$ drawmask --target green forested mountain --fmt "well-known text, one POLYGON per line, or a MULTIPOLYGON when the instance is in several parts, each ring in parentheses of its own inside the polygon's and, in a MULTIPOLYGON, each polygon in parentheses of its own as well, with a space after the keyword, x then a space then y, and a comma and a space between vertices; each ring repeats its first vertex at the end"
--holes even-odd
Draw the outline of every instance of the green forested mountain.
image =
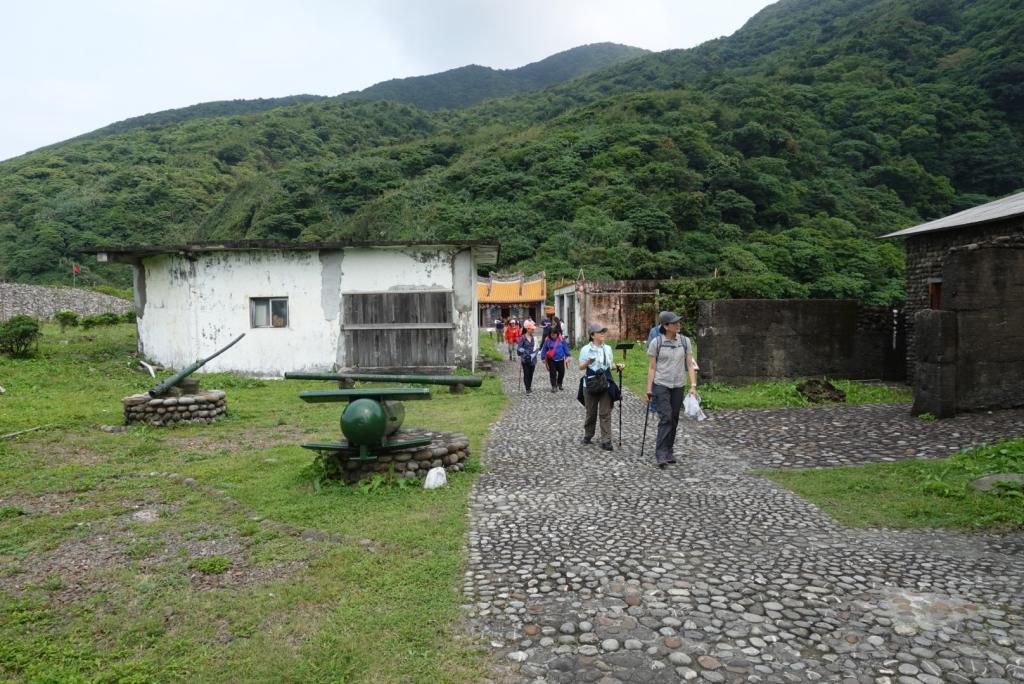
POLYGON ((610 43, 602 43, 577 47, 516 69, 498 70, 476 65, 462 67, 433 75, 389 80, 343 97, 352 99, 383 100, 406 103, 428 110, 468 107, 485 100, 536 90, 567 81, 640 56, 649 52, 638 48, 610 43))
MULTIPOLYGON (((902 292, 902 250, 877 235, 1024 188, 1024 8, 1021 0, 784 0, 760 12, 734 35, 688 50, 646 55, 553 87, 455 110, 431 112, 403 104, 324 100, 244 115, 201 118, 66 143, 0 164, 0 274, 10 279, 43 282, 59 279, 80 246, 203 239, 266 238, 294 240, 479 238, 500 240, 502 268, 544 269, 552 276, 574 276, 582 266, 591 277, 721 277, 738 293, 772 296, 855 296, 877 303, 897 301, 902 292)), ((114 270, 90 275, 113 280, 127 276, 114 270)))

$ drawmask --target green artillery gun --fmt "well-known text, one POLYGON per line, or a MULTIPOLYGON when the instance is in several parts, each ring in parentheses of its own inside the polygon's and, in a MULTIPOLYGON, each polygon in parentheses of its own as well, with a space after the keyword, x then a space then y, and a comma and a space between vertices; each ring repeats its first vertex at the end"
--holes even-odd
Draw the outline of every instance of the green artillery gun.
POLYGON ((300 399, 309 403, 348 402, 348 406, 343 410, 340 420, 341 431, 348 441, 336 443, 305 443, 300 446, 314 451, 333 453, 354 461, 376 461, 377 454, 404 448, 428 445, 432 440, 428 435, 403 439, 393 439, 404 421, 405 411, 402 400, 430 400, 430 391, 426 388, 362 388, 319 391, 306 391, 299 394, 300 399))
POLYGON ((199 360, 190 365, 183 368, 162 382, 152 388, 148 392, 151 397, 159 397, 168 393, 173 387, 178 386, 185 391, 190 393, 195 391, 198 387, 198 381, 188 379, 194 372, 213 359, 229 349, 244 337, 246 333, 242 333, 230 343, 210 356, 199 360))

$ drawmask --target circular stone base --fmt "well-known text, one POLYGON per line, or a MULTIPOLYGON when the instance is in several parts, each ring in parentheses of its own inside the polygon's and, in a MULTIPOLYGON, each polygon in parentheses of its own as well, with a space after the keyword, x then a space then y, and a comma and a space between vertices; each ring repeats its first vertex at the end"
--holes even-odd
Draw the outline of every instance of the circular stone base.
MULTIPOLYGON (((448 471, 454 472, 463 470, 469 455, 469 440, 464 434, 421 430, 414 428, 400 431, 390 438, 394 440, 403 440, 427 435, 433 440, 427 445, 396 450, 379 454, 376 461, 356 461, 340 459, 343 464, 343 478, 348 482, 354 482, 377 474, 392 471, 396 477, 415 478, 423 478, 432 467, 443 467, 448 471)), ((325 454, 324 458, 339 458, 338 456, 325 454)))
POLYGON ((154 398, 145 393, 123 398, 125 425, 141 423, 157 426, 167 426, 183 424, 211 423, 225 414, 227 409, 225 392, 211 389, 192 394, 154 398))

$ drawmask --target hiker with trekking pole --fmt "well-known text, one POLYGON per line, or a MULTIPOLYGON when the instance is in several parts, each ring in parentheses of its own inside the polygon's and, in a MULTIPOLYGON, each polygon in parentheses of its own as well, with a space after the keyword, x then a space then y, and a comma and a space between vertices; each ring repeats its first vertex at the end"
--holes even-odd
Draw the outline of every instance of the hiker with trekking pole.
MULTIPOLYGON (((673 451, 677 428, 688 377, 690 395, 697 398, 696 366, 693 361, 692 346, 688 337, 680 334, 681 318, 673 312, 663 310, 659 315, 659 333, 648 345, 647 401, 649 406, 654 399, 657 403, 658 424, 655 451, 656 464, 661 469, 676 462, 673 451)), ((645 423, 641 451, 642 456, 649 412, 645 412, 645 423)))
POLYGON ((611 414, 614 401, 621 401, 621 390, 611 377, 611 370, 614 368, 620 371, 626 366, 614 363, 614 350, 603 342, 608 329, 599 324, 592 324, 587 331, 591 341, 580 350, 579 361, 579 369, 586 372, 580 381, 577 398, 585 406, 586 412, 582 444, 591 444, 599 422, 600 430, 600 448, 609 451, 613 450, 611 430, 611 414))

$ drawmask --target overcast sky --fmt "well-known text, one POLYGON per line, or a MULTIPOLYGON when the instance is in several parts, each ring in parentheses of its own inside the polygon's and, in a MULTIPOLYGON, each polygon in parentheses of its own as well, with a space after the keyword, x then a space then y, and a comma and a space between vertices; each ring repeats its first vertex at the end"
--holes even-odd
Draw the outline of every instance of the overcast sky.
POLYGON ((473 63, 496 68, 515 68, 578 45, 609 41, 657 51, 694 46, 712 38, 731 34, 770 1, 757 0, 375 0, 11 0, 0 11, 0 161, 134 116, 208 101, 283 96, 303 93, 333 95, 364 88, 382 80, 433 73, 473 63))

